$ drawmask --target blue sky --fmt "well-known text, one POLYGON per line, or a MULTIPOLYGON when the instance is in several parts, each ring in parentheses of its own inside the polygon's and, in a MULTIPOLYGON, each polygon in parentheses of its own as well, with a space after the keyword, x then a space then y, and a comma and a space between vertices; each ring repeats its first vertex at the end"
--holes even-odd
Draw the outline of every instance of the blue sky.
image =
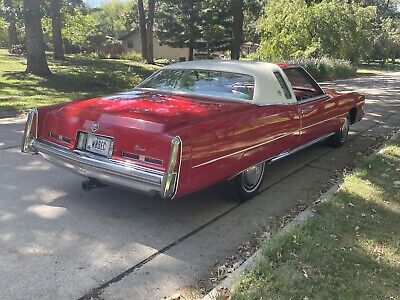
POLYGON ((85 1, 88 5, 93 7, 94 6, 99 5, 97 4, 101 3, 102 0, 85 0, 85 1))

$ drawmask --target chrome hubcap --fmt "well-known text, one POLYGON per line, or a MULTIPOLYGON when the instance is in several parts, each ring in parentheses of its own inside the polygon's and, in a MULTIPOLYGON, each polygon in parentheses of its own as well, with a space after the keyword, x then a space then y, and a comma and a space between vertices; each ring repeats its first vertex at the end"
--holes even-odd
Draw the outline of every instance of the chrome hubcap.
POLYGON ((349 130, 349 122, 348 118, 346 118, 341 128, 341 142, 344 142, 347 138, 349 130))
POLYGON ((242 173, 242 182, 243 186, 246 191, 250 192, 256 189, 260 182, 261 181, 264 170, 264 163, 261 163, 249 168, 242 173))

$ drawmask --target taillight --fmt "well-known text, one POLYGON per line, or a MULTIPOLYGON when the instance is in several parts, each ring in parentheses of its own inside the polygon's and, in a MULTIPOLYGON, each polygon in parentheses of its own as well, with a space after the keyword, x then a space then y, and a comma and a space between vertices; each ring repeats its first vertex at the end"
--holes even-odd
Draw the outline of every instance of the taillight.
POLYGON ((179 136, 173 138, 171 142, 171 152, 169 162, 163 179, 162 186, 162 192, 161 196, 164 198, 168 198, 173 197, 176 191, 179 178, 179 174, 182 156, 182 142, 179 136))
POLYGON ((37 139, 38 121, 38 113, 37 109, 33 109, 29 111, 29 112, 26 124, 25 125, 24 135, 23 136, 21 146, 21 152, 27 152, 27 150, 32 150, 28 148, 30 147, 30 145, 33 140, 37 139))

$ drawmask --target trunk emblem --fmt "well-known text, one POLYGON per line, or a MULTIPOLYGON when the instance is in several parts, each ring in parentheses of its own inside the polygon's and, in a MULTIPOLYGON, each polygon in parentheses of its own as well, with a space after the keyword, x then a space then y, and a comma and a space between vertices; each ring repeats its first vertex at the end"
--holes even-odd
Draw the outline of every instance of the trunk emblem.
POLYGON ((91 130, 93 133, 96 132, 99 128, 99 123, 97 122, 93 122, 91 125, 91 130))
POLYGON ((135 145, 134 148, 135 151, 145 152, 146 150, 146 148, 144 148, 139 145, 135 145))

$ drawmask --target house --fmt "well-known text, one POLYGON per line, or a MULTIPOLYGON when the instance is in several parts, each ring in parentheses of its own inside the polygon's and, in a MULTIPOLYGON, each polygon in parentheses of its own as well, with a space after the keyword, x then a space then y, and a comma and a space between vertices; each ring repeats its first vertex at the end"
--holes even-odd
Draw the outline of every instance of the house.
MULTIPOLYGON (((153 55, 156 60, 160 58, 178 61, 188 60, 189 52, 189 48, 174 48, 167 45, 161 43, 155 35, 153 38, 153 55)), ((132 31, 126 35, 122 39, 124 46, 126 52, 132 52, 141 53, 141 39, 140 34, 138 29, 132 31)))
POLYGON ((251 54, 256 52, 259 46, 259 44, 251 42, 245 42, 244 44, 243 42, 241 49, 242 53, 246 55, 251 54))
MULTIPOLYGON (((189 52, 189 48, 175 48, 161 43, 156 36, 153 36, 153 53, 154 59, 160 59, 160 58, 177 61, 181 61, 188 60, 189 52)), ((123 44, 124 52, 132 52, 141 53, 141 39, 140 34, 137 28, 126 35, 122 38, 123 44)), ((218 52, 210 54, 205 52, 201 52, 195 51, 194 58, 195 60, 204 59, 223 59, 224 57, 223 53, 218 52)), ((241 49, 243 54, 247 54, 254 53, 259 46, 258 44, 249 42, 247 42, 242 45, 241 49)))

